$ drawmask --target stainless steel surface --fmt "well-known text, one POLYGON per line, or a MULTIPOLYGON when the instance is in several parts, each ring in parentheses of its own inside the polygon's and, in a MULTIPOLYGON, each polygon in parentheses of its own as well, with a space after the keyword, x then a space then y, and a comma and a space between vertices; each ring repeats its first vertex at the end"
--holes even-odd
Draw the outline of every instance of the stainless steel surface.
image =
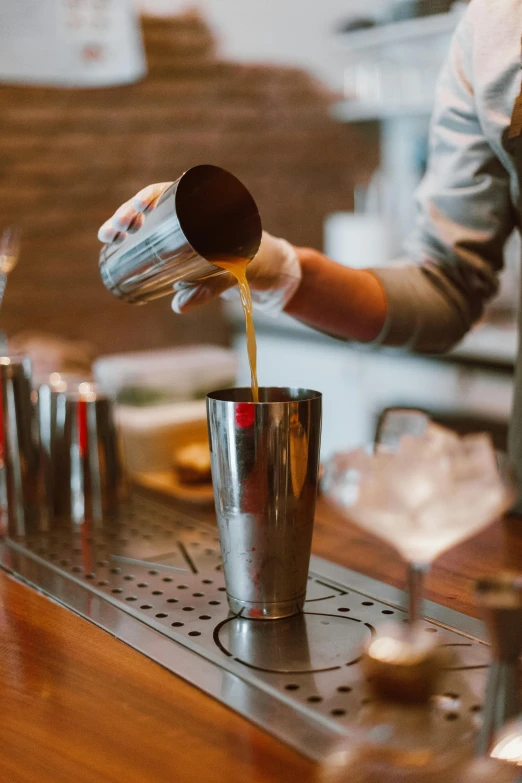
POLYGON ((88 520, 100 523, 106 517, 116 514, 124 495, 124 479, 114 418, 113 402, 110 398, 99 392, 89 383, 79 384, 77 391, 68 391, 66 385, 58 388, 44 385, 39 388, 39 415, 43 458, 46 465, 48 500, 51 520, 67 520, 76 525, 88 520))
POLYGON ((104 247, 100 256, 100 270, 103 282, 113 294, 131 303, 143 303, 172 292, 173 284, 180 281, 192 282, 224 272, 211 262, 220 258, 230 259, 237 257, 252 259, 259 248, 261 237, 261 222, 256 205, 247 189, 231 174, 215 166, 203 165, 190 168, 161 196, 156 207, 146 216, 143 226, 134 232, 130 232, 122 243, 112 243, 104 247))
POLYGON ((521 707, 521 676, 519 663, 522 652, 522 578, 507 574, 498 577, 480 580, 476 587, 476 594, 481 606, 491 642, 493 659, 488 675, 483 723, 478 739, 478 754, 485 755, 493 744, 495 735, 509 720, 517 715, 521 707))
POLYGON ((487 681, 484 704, 484 712, 483 723, 477 741, 477 754, 481 756, 486 754, 492 747, 499 732, 509 720, 516 716, 520 708, 520 674, 516 665, 495 661, 490 664, 487 681))
MULTIPOLYGON (((92 530, 88 524, 74 530, 68 527, 0 543, 0 565, 226 704, 311 759, 324 759, 341 737, 356 738, 371 709, 378 720, 379 713, 361 671, 356 650, 382 622, 391 619, 407 621, 407 597, 402 591, 312 556, 304 615, 271 623, 244 620, 228 613, 217 529, 137 495, 132 508, 123 512, 119 521, 108 521, 102 528, 92 530), (112 563, 111 555, 146 561, 147 565, 112 563), (175 575, 160 567, 167 565, 188 569, 189 573, 175 575)), ((452 742, 474 730, 480 710, 489 656, 482 622, 426 601, 429 620, 423 623, 426 633, 434 634, 460 659, 444 672, 438 694, 433 701, 433 722, 437 730, 450 732, 452 742)))
MULTIPOLYGON (((118 563, 124 563, 128 565, 150 566, 150 561, 137 558, 133 558, 119 555, 111 555, 111 561, 118 563)), ((163 569, 168 571, 172 571, 180 573, 189 573, 189 570, 185 568, 181 568, 164 564, 155 563, 155 568, 163 569)))
POLYGON ((256 619, 275 619, 297 614, 302 610, 305 598, 312 539, 317 488, 321 426, 322 395, 317 392, 299 389, 259 388, 259 403, 251 403, 251 389, 233 389, 215 392, 207 395, 207 408, 213 484, 229 606, 235 614, 256 619))
POLYGON ((0 356, 0 402, 1 406, 0 445, 2 464, 0 471, 0 503, 4 525, 11 535, 23 535, 31 525, 46 524, 45 514, 40 514, 41 469, 36 409, 32 399, 32 375, 31 362, 29 356, 12 354, 0 356))
POLYGON ((424 578, 429 569, 429 565, 418 563, 410 563, 408 566, 408 583, 409 605, 409 622, 412 627, 416 625, 422 615, 422 605, 424 594, 424 578))
MULTIPOLYGON (((17 266, 20 253, 20 231, 15 227, 9 227, 3 231, 0 237, 0 308, 3 302, 9 273, 17 266)), ((4 332, 0 330, 0 349, 3 353, 7 351, 7 338, 4 332)))

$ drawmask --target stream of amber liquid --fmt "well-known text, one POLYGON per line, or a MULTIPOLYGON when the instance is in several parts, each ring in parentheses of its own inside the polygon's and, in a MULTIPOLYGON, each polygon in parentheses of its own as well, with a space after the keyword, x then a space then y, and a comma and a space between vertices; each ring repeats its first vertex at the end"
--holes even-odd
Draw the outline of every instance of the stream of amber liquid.
POLYGON ((253 307, 250 289, 246 275, 249 259, 238 258, 227 260, 213 260, 214 264, 226 270, 236 278, 239 287, 240 297, 245 319, 247 347, 251 377, 252 397, 254 402, 259 402, 259 389, 257 375, 257 351, 256 338, 253 317, 253 307))

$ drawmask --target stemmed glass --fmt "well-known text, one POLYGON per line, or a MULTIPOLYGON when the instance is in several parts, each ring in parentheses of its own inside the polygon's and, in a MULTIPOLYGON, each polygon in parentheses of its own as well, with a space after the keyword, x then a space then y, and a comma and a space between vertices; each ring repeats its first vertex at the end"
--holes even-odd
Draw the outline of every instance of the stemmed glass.
POLYGON ((487 434, 461 437, 433 423, 425 413, 411 409, 391 409, 380 419, 374 444, 368 448, 337 454, 327 462, 323 479, 323 491, 353 522, 391 544, 407 563, 409 590, 409 625, 388 624, 379 629, 365 655, 381 679, 378 695, 382 692, 382 676, 388 676, 387 688, 393 680, 401 685, 393 689, 400 702, 388 706, 397 719, 386 720, 378 701, 375 714, 380 730, 386 724, 388 731, 383 747, 369 739, 353 759, 353 746, 346 749, 346 761, 340 753, 338 777, 332 769, 325 779, 330 783, 406 780, 433 783, 438 780, 461 781, 512 780, 489 759, 471 760, 469 750, 471 739, 469 727, 462 721, 458 727, 437 720, 437 712, 416 707, 406 702, 400 672, 409 667, 409 676, 415 678, 419 672, 420 689, 426 696, 432 687, 429 680, 424 691, 424 676, 430 667, 440 666, 435 639, 418 631, 424 575, 438 555, 483 529, 508 507, 513 497, 511 485, 500 476, 493 446, 487 434))
POLYGON ((426 414, 416 410, 392 409, 381 420, 374 445, 368 449, 360 449, 335 455, 326 463, 323 484, 325 493, 354 523, 392 545, 407 563, 408 573, 410 629, 414 629, 419 619, 424 578, 432 563, 440 554, 482 530, 507 509, 513 498, 512 488, 500 477, 494 448, 488 435, 482 434, 460 437, 451 431, 432 423, 426 414))

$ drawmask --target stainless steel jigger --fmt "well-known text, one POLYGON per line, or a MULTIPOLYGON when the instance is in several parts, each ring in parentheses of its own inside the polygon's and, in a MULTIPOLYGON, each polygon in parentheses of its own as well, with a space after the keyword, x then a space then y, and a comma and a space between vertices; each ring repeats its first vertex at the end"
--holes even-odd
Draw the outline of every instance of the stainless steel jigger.
POLYGON ((88 521, 101 523, 106 517, 114 516, 124 495, 125 485, 119 452, 119 445, 115 426, 112 400, 89 383, 79 383, 76 391, 71 391, 66 388, 44 386, 39 389, 40 421, 42 441, 50 468, 49 493, 53 519, 78 524, 88 521))
POLYGON ((321 425, 321 393, 301 389, 260 388, 260 403, 251 403, 251 388, 220 391, 207 395, 207 406, 213 483, 228 600, 231 610, 245 618, 272 619, 293 615, 302 610, 306 593, 317 487, 321 425))
POLYGON ((11 537, 25 536, 29 525, 41 523, 40 507, 41 471, 38 431, 36 412, 32 397, 32 375, 31 362, 29 356, 12 354, 0 356, 0 389, 1 399, 0 444, 1 456, 0 485, 0 503, 3 513, 4 526, 11 537))
POLYGON ((520 657, 522 652, 522 577, 506 574, 496 578, 479 579, 476 586, 476 594, 482 609, 491 640, 493 657, 488 675, 483 716, 483 723, 479 734, 477 751, 481 755, 487 754, 497 731, 520 711, 521 697, 520 657))

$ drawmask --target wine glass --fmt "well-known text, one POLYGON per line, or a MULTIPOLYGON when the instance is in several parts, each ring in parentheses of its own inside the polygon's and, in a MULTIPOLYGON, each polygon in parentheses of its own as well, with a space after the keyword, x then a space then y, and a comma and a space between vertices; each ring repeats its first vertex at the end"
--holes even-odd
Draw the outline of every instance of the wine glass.
POLYGON ((514 496, 512 489, 500 475, 492 442, 486 433, 460 437, 453 432, 435 424, 421 411, 405 409, 391 409, 380 421, 374 446, 334 455, 326 464, 323 482, 324 492, 354 523, 392 545, 407 563, 408 574, 410 630, 414 630, 418 622, 424 578, 432 563, 440 554, 482 530, 507 509, 514 496))

